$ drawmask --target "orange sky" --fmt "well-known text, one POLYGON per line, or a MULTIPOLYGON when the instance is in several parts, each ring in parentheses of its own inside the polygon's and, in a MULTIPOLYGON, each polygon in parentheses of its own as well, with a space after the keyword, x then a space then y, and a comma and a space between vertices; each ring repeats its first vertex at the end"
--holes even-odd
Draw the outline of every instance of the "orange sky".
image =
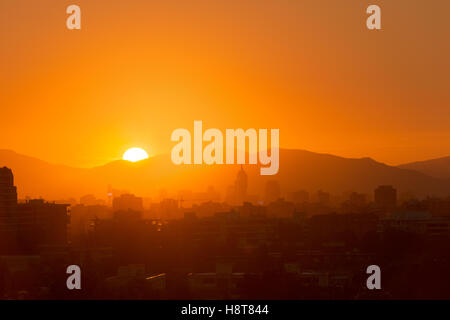
POLYGON ((450 2, 446 0, 347 1, 325 0, 223 0, 219 1, 75 0, 0 0, 0 149, 10 149, 51 162, 86 167, 118 159, 128 147, 140 146, 152 154, 169 152, 173 144, 169 136, 175 128, 192 128, 194 120, 203 120, 204 128, 280 128, 280 147, 297 148, 352 157, 370 157, 390 164, 394 164, 449 155, 450 145, 450 2), (365 26, 365 8, 370 4, 378 4, 382 10, 382 31, 368 31, 365 26), (82 9, 82 31, 66 30, 66 6, 77 3, 82 9))

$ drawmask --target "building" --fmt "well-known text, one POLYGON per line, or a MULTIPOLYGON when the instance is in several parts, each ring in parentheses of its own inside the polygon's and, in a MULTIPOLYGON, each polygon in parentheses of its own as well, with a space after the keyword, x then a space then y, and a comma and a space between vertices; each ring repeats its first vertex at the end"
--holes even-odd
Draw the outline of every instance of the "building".
POLYGON ((17 199, 17 191, 13 184, 13 174, 11 170, 5 167, 0 169, 0 254, 34 254, 40 251, 44 247, 65 247, 68 241, 67 237, 68 225, 70 220, 67 209, 68 205, 63 204, 49 203, 41 199, 35 200, 31 200, 18 204, 17 199))
POLYGON ((383 209, 391 209, 396 207, 397 201, 397 190, 390 185, 381 185, 376 188, 374 192, 374 198, 375 204, 379 207, 383 209))
POLYGON ((14 185, 14 181, 12 171, 11 169, 4 167, 0 169, 0 217, 10 217, 14 215, 15 210, 17 206, 17 193, 16 188, 14 185))
POLYGON ((345 213, 363 213, 367 212, 367 199, 365 194, 354 192, 353 192, 349 195, 348 200, 347 200, 342 203, 341 208, 342 212, 345 213))
POLYGON ((277 218, 292 218, 294 217, 295 207, 294 203, 285 201, 284 199, 278 199, 278 200, 271 202, 267 205, 267 215, 268 217, 277 218))
POLYGON ((11 169, 4 167, 0 169, 0 254, 10 253, 14 251, 17 246, 17 230, 13 220, 15 216, 17 208, 17 193, 11 169))
POLYGON ((246 199, 247 195, 248 179, 247 175, 243 169, 242 165, 241 168, 237 175, 235 182, 236 201, 238 204, 242 204, 246 199))
POLYGON ((237 299, 241 298, 240 290, 240 285, 245 277, 245 273, 239 272, 233 272, 231 263, 216 263, 216 268, 215 272, 189 273, 187 278, 188 282, 189 292, 192 299, 237 299))
POLYGON ((103 199, 98 199, 93 195, 89 194, 89 195, 82 196, 80 199, 80 203, 81 205, 90 206, 101 206, 106 205, 106 201, 102 200, 103 199))
POLYGON ((143 199, 132 194, 123 194, 118 197, 113 198, 113 210, 116 211, 126 211, 130 210, 140 212, 144 211, 143 210, 143 199))
POLYGON ((180 218, 181 216, 181 212, 178 200, 166 198, 166 199, 161 200, 159 204, 159 208, 157 216, 158 216, 162 219, 169 219, 180 218))
POLYGON ((227 190, 225 198, 225 202, 231 205, 242 205, 247 199, 248 177, 244 170, 242 166, 237 174, 236 178, 234 182, 234 185, 230 185, 227 190))
POLYGON ((18 234, 18 240, 22 250, 29 252, 35 252, 41 250, 43 246, 50 247, 65 247, 68 242, 68 226, 70 222, 70 217, 68 211, 68 205, 45 202, 43 199, 35 199, 19 204, 17 210, 17 214, 15 221, 18 234))
POLYGON ((392 213, 389 217, 382 219, 379 227, 381 232, 391 229, 400 230, 400 231, 424 235, 431 237, 446 237, 450 235, 450 218, 441 216, 433 217, 429 211, 412 211, 408 210, 406 211, 400 211, 392 213))
POLYGON ((72 243, 81 241, 83 238, 87 237, 89 231, 93 225, 96 219, 104 219, 111 218, 112 216, 111 208, 107 206, 103 205, 90 205, 78 204, 80 205, 71 206, 70 219, 70 239, 72 243))
POLYGON ((165 273, 150 275, 151 276, 146 275, 145 266, 142 264, 132 264, 125 266, 119 266, 117 273, 117 275, 105 279, 104 286, 105 291, 104 294, 110 299, 154 299, 163 298, 166 290, 166 275, 165 273))

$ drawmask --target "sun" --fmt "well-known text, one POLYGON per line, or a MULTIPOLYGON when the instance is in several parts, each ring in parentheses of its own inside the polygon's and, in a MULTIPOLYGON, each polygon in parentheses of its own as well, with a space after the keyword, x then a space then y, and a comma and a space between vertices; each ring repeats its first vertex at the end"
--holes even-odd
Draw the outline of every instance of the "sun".
POLYGON ((132 149, 128 149, 123 155, 123 160, 134 162, 140 161, 148 158, 149 157, 146 151, 140 148, 130 148, 132 149))

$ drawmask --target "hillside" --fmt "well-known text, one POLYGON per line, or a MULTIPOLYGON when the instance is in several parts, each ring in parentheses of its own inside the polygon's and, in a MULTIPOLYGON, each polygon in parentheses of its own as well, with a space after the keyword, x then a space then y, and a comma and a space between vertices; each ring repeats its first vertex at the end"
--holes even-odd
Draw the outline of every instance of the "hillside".
MULTIPOLYGON (((144 196, 156 195, 162 189, 172 193, 181 190, 205 191, 208 186, 213 186, 223 194, 228 186, 232 184, 239 169, 239 165, 185 165, 177 166, 172 164, 169 155, 160 155, 135 163, 118 160, 96 168, 84 169, 50 164, 41 160, 29 157, 5 150, 0 150, 0 166, 10 167, 14 173, 19 196, 43 197, 47 199, 65 199, 71 197, 77 198, 83 195, 91 193, 101 197, 106 197, 108 185, 144 196)), ((432 195, 450 195, 450 180, 435 178, 416 171, 386 165, 368 158, 352 159, 300 150, 290 150, 282 149, 280 153, 280 170, 276 176, 260 176, 258 166, 243 165, 249 177, 249 192, 259 194, 263 192, 267 180, 279 180, 283 193, 303 189, 314 192, 320 189, 339 194, 348 191, 371 193, 376 186, 383 184, 391 184, 400 191, 410 191, 419 196, 432 195)))

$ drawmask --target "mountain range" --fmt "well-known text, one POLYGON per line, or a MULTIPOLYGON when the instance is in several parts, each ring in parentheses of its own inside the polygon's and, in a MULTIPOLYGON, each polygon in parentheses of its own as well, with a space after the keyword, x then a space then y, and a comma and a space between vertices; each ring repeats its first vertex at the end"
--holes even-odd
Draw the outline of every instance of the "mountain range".
MULTIPOLYGON (((181 190, 204 191, 211 185, 223 195, 228 186, 232 185, 240 166, 236 165, 173 165, 169 155, 159 155, 136 163, 120 160, 111 162, 101 166, 90 168, 78 168, 53 164, 8 150, 0 150, 0 167, 5 166, 13 170, 19 197, 42 197, 49 200, 76 198, 90 193, 105 199, 109 185, 116 189, 127 190, 140 196, 153 196, 164 190, 173 193, 181 190)), ((376 186, 385 184, 392 185, 400 192, 406 191, 422 197, 427 195, 446 196, 450 195, 450 178, 448 167, 450 157, 402 165, 397 167, 378 162, 370 158, 346 158, 328 154, 315 153, 303 150, 281 149, 279 174, 272 176, 260 176, 259 165, 243 165, 248 176, 249 194, 263 194, 266 181, 277 180, 280 184, 282 193, 301 190, 313 191, 322 190, 337 194, 354 191, 372 194, 376 186)))
POLYGON ((423 161, 419 161, 400 165, 397 167, 404 169, 408 169, 418 171, 433 177, 439 178, 450 179, 450 156, 445 157, 423 161))

